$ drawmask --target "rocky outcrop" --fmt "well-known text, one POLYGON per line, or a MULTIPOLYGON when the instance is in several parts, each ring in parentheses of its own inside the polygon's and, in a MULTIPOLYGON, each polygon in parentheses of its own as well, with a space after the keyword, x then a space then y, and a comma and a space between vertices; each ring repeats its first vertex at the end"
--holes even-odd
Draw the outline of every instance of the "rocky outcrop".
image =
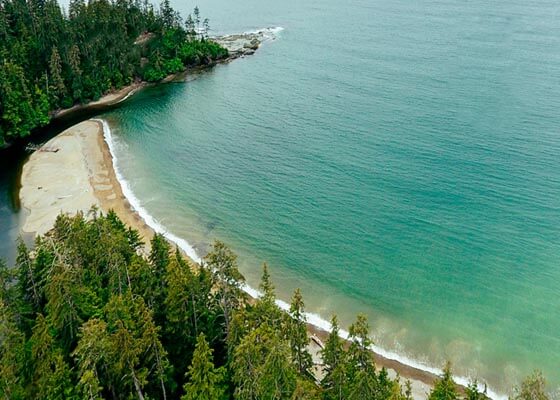
POLYGON ((232 59, 254 54, 256 51, 264 41, 274 40, 278 28, 267 28, 258 31, 245 33, 220 36, 213 38, 212 39, 219 44, 229 50, 230 59, 232 59))

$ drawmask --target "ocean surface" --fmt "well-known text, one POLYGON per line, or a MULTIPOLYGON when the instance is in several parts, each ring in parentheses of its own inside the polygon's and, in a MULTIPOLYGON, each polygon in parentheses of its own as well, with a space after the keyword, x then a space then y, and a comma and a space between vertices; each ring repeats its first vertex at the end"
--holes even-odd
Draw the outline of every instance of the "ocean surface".
MULTIPOLYGON (((212 69, 189 82, 164 85, 143 91, 117 110, 102 116, 108 123, 119 170, 136 202, 163 229, 189 243, 199 255, 204 255, 215 238, 224 241, 238 253, 241 269, 252 288, 258 285, 263 261, 269 264, 280 299, 288 300, 296 287, 302 288, 308 311, 327 319, 335 313, 346 328, 360 311, 368 315, 377 347, 415 365, 438 368, 451 359, 456 375, 476 377, 501 395, 535 368, 544 371, 552 390, 560 386, 560 92, 560 2, 542 0, 456 1, 357 0, 346 4, 333 0, 240 1, 208 0, 200 5, 203 16, 209 17, 215 34, 244 32, 273 26, 274 40, 266 41, 255 55, 212 69)), ((0 204, 1 238, 7 240, 16 234, 21 215, 10 208, 7 194, 0 204)), ((196 4, 174 3, 185 14, 196 4)))

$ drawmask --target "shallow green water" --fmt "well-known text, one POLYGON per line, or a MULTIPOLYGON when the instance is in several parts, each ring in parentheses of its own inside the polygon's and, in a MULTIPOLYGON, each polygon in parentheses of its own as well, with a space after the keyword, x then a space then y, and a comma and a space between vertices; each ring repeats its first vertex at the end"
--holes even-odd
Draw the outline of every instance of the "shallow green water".
POLYGON ((257 286, 262 260, 270 264, 280 297, 287 300, 293 288, 302 287, 309 310, 327 318, 334 312, 348 325, 358 311, 368 313, 378 346, 434 367, 451 358, 459 375, 477 376, 502 393, 521 376, 537 368, 544 370, 553 388, 560 385, 560 112, 560 3, 553 1, 403 1, 359 0, 346 5, 333 0, 239 1, 209 0, 200 6, 220 32, 240 32, 268 26, 283 26, 275 41, 267 42, 254 56, 217 68, 190 83, 169 85, 144 91, 123 108, 106 116, 114 134, 120 170, 143 207, 172 233, 187 240, 203 255, 212 239, 223 239, 239 254, 243 271, 252 285, 257 286))

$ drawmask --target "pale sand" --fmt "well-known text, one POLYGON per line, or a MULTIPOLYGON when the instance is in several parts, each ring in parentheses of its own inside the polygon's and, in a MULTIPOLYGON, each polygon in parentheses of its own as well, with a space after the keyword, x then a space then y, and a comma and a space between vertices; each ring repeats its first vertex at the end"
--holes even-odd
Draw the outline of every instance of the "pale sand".
POLYGON ((112 208, 124 222, 138 230, 148 245, 154 233, 133 210, 122 192, 121 187, 115 175, 109 150, 102 133, 101 122, 88 120, 70 128, 48 142, 42 147, 51 150, 58 148, 58 152, 44 151, 37 151, 33 153, 23 167, 21 181, 20 198, 22 206, 29 212, 23 228, 26 233, 44 234, 52 227, 57 216, 60 212, 74 214, 78 211, 86 213, 94 206, 105 212, 112 208))
MULTIPOLYGON (((94 204, 104 212, 113 209, 124 222, 139 231, 148 246, 154 232, 132 208, 122 191, 114 171, 112 157, 103 136, 102 122, 89 120, 70 128, 48 142, 44 147, 51 149, 59 148, 56 153, 38 151, 32 154, 23 167, 20 195, 22 204, 29 212, 23 230, 30 233, 45 234, 52 226, 59 212, 73 214, 77 211, 87 212, 94 204)), ((403 380, 411 379, 414 399, 425 399, 435 378, 433 374, 407 366, 397 361, 384 358, 375 354, 376 364, 388 368, 391 377, 398 371, 403 380)), ((314 334, 322 340, 326 340, 327 333, 309 324, 310 334, 314 334)), ((319 346, 312 342, 310 349, 316 362, 321 362, 318 356, 319 346)), ((316 371, 319 378, 322 372, 316 371)))
POLYGON ((139 90, 148 85, 148 83, 142 82, 137 82, 110 93, 103 96, 99 99, 85 104, 78 104, 68 108, 56 111, 52 116, 53 119, 60 118, 78 111, 88 109, 103 108, 117 104, 125 100, 139 90))

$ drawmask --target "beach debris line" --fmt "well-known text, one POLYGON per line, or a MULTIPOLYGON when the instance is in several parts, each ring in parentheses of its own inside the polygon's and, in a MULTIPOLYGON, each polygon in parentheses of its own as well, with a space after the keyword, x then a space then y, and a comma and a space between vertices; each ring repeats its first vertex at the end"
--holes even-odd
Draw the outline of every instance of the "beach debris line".
POLYGON ((34 144, 28 144, 26 147, 26 151, 31 152, 48 152, 57 153, 60 149, 57 147, 51 146, 47 146, 43 144, 38 144, 40 145, 34 144))

